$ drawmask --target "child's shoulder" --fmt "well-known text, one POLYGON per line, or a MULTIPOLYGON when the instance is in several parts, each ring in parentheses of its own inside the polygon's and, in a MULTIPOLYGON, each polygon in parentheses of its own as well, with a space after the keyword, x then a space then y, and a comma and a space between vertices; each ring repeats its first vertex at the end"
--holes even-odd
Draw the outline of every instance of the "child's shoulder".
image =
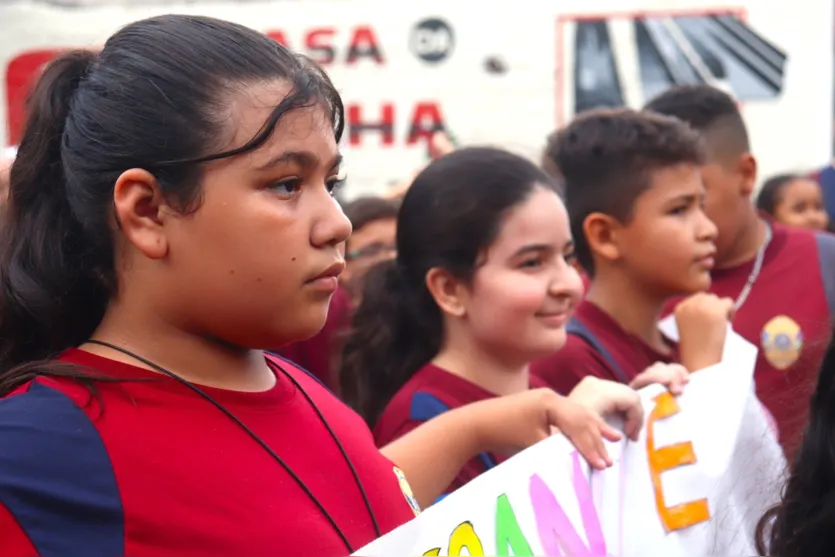
POLYGON ((10 436, 22 435, 27 439, 37 439, 40 434, 56 434, 63 435, 67 429, 75 430, 79 429, 79 423, 92 423, 86 412, 82 408, 81 398, 88 400, 93 396, 88 388, 73 381, 47 377, 38 377, 18 387, 0 399, 0 438, 0 446, 10 447, 2 442, 10 436))
POLYGON ((32 534, 31 527, 48 522, 53 526, 52 536, 65 535, 80 524, 73 520, 61 520, 67 516, 83 516, 94 505, 100 516, 118 516, 121 508, 119 491, 107 449, 94 422, 64 389, 64 383, 47 379, 37 379, 24 385, 0 400, 0 482, 0 505, 17 518, 21 528, 32 534), (78 499, 77 493, 93 494, 89 499, 78 499), (54 514, 59 505, 63 513, 54 514))
POLYGON ((575 332, 568 332, 564 346, 556 352, 532 363, 531 368, 531 373, 543 381, 553 389, 562 394, 567 394, 585 377, 589 375, 602 378, 609 378, 608 364, 598 351, 587 339, 575 332))

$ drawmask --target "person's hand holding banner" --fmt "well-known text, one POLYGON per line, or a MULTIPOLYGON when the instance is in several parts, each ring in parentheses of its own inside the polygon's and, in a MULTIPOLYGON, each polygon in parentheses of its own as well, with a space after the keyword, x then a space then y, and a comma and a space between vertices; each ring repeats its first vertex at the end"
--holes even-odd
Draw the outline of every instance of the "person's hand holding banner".
MULTIPOLYGON (((637 439, 643 423, 643 410, 638 393, 633 389, 623 384, 612 381, 602 380, 596 377, 588 376, 583 379, 571 392, 567 398, 595 411, 600 416, 618 415, 624 419, 623 430, 631 440, 637 439)), ((605 437, 613 442, 619 440, 623 437, 619 435, 617 438, 605 437)), ((570 438, 570 435, 563 430, 563 434, 570 438)))
MULTIPOLYGON (((686 390, 678 397, 668 390, 677 371, 673 366, 651 366, 644 378, 652 383, 638 393, 646 412, 638 439, 605 444, 614 465, 601 470, 587 468, 580 457, 580 444, 575 437, 573 446, 561 435, 552 436, 481 475, 437 504, 428 507, 419 517, 355 553, 367 557, 387 557, 391 555, 552 555, 644 557, 688 557, 694 555, 756 555, 755 534, 759 517, 779 499, 786 462, 763 408, 755 396, 753 378, 758 349, 728 329, 720 362, 689 375, 686 390)), ((603 383, 585 394, 573 393, 566 402, 580 402, 601 411, 632 408, 616 406, 626 386, 603 383)), ((720 322, 726 317, 706 307, 707 314, 694 310, 691 323, 720 322)), ((672 317, 659 326, 666 337, 676 342, 680 336, 672 317)), ((530 419, 505 413, 495 419, 515 420, 520 425, 530 419)), ((565 421, 563 402, 554 398, 554 407, 565 421)), ((533 400, 532 409, 542 403, 533 400)))
POLYGON ((625 419, 627 433, 633 438, 637 438, 643 419, 642 407, 638 393, 624 385, 588 377, 576 387, 568 397, 564 397, 549 389, 538 389, 515 395, 494 399, 480 408, 490 415, 473 421, 481 426, 479 434, 486 441, 482 444, 492 452, 512 454, 537 443, 553 434, 561 433, 570 441, 593 468, 604 469, 612 463, 604 445, 604 440, 619 441, 624 435, 604 421, 603 415, 620 414, 625 419))
POLYGON ((660 384, 666 387, 672 394, 677 395, 681 394, 690 379, 689 371, 682 364, 669 364, 658 362, 649 367, 633 379, 630 383, 630 387, 637 390, 653 384, 660 384))

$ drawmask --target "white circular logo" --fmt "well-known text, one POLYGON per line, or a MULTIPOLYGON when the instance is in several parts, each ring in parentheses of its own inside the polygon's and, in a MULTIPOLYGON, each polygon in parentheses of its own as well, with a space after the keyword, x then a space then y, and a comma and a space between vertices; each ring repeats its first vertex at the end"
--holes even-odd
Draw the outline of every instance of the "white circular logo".
POLYGON ((451 26, 444 20, 437 18, 427 18, 419 22, 413 27, 410 38, 410 48, 417 57, 426 62, 433 63, 441 62, 450 56, 454 48, 454 33, 451 26))

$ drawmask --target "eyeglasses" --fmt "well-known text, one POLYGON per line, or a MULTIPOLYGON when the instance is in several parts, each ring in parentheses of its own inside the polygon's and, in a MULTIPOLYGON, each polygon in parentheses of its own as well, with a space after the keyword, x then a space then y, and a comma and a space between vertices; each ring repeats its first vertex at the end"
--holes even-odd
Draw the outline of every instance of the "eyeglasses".
POLYGON ((384 254, 392 254, 396 252, 396 245, 388 244, 375 243, 367 246, 360 249, 347 252, 345 256, 348 261, 364 258, 368 258, 377 257, 384 254))

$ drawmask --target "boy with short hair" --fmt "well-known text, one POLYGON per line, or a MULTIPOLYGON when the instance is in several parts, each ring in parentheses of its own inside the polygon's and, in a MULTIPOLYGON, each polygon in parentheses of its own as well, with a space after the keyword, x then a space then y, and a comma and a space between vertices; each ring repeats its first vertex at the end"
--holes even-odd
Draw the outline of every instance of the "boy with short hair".
POLYGON ((562 171, 577 258, 590 278, 589 289, 568 327, 568 339, 561 351, 535 363, 531 370, 560 392, 567 392, 586 375, 621 381, 637 388, 649 382, 643 372, 657 362, 679 362, 692 371, 717 363, 721 358, 731 301, 703 294, 693 297, 676 311, 680 338, 678 345, 663 337, 657 326, 668 298, 708 289, 715 248, 716 228, 701 211, 704 192, 699 171, 705 155, 700 135, 676 119, 624 109, 591 111, 580 115, 551 141, 547 154, 562 171))
POLYGON ((755 377, 758 396, 776 419, 781 444, 790 460, 799 442, 805 422, 809 400, 828 339, 835 306, 835 237, 828 234, 771 225, 759 217, 751 199, 757 177, 756 159, 751 153, 746 127, 736 102, 726 92, 704 85, 672 88, 649 102, 645 110, 678 118, 700 132, 707 146, 707 159, 700 169, 706 189, 705 211, 718 227, 717 248, 710 292, 735 299, 734 330, 759 348, 755 377))

